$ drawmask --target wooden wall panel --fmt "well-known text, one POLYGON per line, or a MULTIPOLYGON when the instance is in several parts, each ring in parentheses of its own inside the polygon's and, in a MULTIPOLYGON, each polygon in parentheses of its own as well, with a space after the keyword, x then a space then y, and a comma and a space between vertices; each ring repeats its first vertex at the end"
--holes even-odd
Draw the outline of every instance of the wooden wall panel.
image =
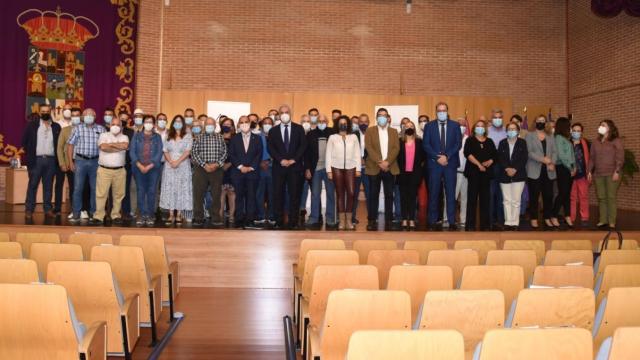
POLYGON ((499 97, 474 97, 474 115, 473 119, 476 120, 478 119, 480 115, 484 115, 490 122, 491 116, 491 110, 494 108, 498 108, 503 110, 504 114, 503 118, 507 121, 511 116, 513 112, 512 110, 513 102, 511 98, 499 97))
POLYGON ((468 112, 468 118, 469 122, 473 123, 474 117, 474 97, 466 96, 432 96, 432 105, 427 113, 432 120, 436 117, 436 113, 435 108, 436 104, 442 101, 448 104, 450 118, 455 120, 459 118, 465 116, 465 110, 469 111, 468 112))
POLYGON ((183 114, 185 109, 189 107, 193 108, 197 116, 202 113, 205 113, 206 109, 204 102, 205 91, 185 90, 163 90, 161 97, 161 111, 167 114, 168 118, 171 119, 178 114, 183 114))

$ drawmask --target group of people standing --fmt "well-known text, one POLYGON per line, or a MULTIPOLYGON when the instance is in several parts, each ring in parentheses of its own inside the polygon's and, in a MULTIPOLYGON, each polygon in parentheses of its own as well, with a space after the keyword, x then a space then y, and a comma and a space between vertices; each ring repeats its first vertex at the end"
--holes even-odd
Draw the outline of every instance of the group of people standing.
POLYGON ((582 224, 589 221, 588 184, 595 182, 600 208, 599 228, 616 227, 616 195, 625 154, 617 129, 611 119, 600 122, 597 138, 590 144, 583 138, 583 126, 563 117, 552 123, 544 116, 537 116, 533 132, 522 129, 522 118, 515 114, 505 126, 501 109, 493 109, 490 121, 481 116, 471 128, 465 119, 451 120, 447 103, 437 103, 434 122, 422 114, 416 123, 403 117, 399 131, 391 125, 391 116, 384 107, 377 110, 373 127, 367 114, 349 117, 334 109, 330 119, 313 108, 293 123, 290 106, 284 105, 261 119, 256 113, 234 119, 223 116, 216 120, 203 114, 196 117, 192 108, 168 121, 166 114, 149 115, 137 108, 132 115, 105 108, 100 125, 95 110, 64 107, 61 120, 53 121, 49 105, 42 105, 24 130, 23 141, 29 178, 25 217, 32 219, 37 188, 42 181, 45 216, 60 216, 64 178, 68 180, 72 196, 71 224, 87 218, 88 224, 99 225, 106 221, 118 225, 134 219, 138 226, 152 226, 158 221, 169 223, 192 222, 194 227, 209 224, 214 227, 297 229, 355 229, 358 220, 356 214, 361 187, 367 202, 367 230, 378 230, 380 193, 382 190, 384 229, 417 229, 418 210, 426 210, 429 229, 512 230, 519 228, 521 216, 528 207, 532 227, 559 228, 561 213, 567 226, 573 227, 579 215, 582 224), (542 201, 544 225, 538 224, 540 196, 542 201), (308 216, 305 209, 308 196, 311 204, 308 216), (55 181, 55 206, 51 200, 55 181), (459 221, 456 213, 460 201, 459 221))

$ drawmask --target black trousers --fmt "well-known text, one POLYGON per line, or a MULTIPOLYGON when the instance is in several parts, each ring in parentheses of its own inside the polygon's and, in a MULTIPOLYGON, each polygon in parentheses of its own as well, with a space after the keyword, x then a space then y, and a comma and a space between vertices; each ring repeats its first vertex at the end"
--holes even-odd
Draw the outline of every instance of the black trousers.
POLYGON ((481 172, 472 176, 468 177, 467 205, 466 228, 471 231, 475 230, 476 226, 476 212, 479 205, 480 230, 483 231, 490 229, 490 194, 491 176, 489 172, 481 172))
POLYGON ((398 177, 398 182, 400 190, 401 216, 403 220, 416 220, 417 192, 422 177, 418 176, 413 172, 401 173, 398 177))
POLYGON ((281 227, 284 223, 284 212, 285 190, 286 188, 289 200, 288 209, 288 225, 297 225, 299 221, 299 211, 302 193, 303 177, 303 171, 299 169, 295 169, 291 167, 279 167, 273 166, 272 171, 274 202, 274 211, 276 222, 281 227))
POLYGON ((379 200, 379 196, 381 185, 382 185, 384 193, 384 218, 386 223, 391 223, 393 216, 393 196, 395 176, 389 172, 384 172, 380 171, 377 175, 369 175, 370 193, 371 198, 369 202, 368 217, 368 221, 376 221, 378 216, 379 200))
POLYGON ((563 213, 565 217, 570 216, 570 197, 573 180, 571 173, 569 169, 562 165, 557 165, 556 168, 557 180, 557 184, 558 192, 554 202, 552 214, 553 217, 559 217, 560 212, 563 208, 563 213))
POLYGON ((256 172, 244 174, 235 171, 232 174, 234 191, 236 195, 235 202, 235 223, 240 224, 248 225, 255 219, 256 209, 256 190, 258 182, 258 178, 256 172))
POLYGON ((63 200, 63 189, 65 177, 66 177, 69 184, 69 192, 70 196, 68 200, 70 205, 72 201, 72 197, 74 186, 74 176, 73 172, 69 171, 64 172, 58 167, 56 171, 55 178, 55 197, 54 212, 60 212, 63 200))
POLYGON ((538 179, 528 179, 529 203, 530 219, 538 219, 539 213, 539 200, 540 194, 542 194, 543 206, 543 213, 544 219, 550 219, 553 215, 553 180, 549 179, 546 166, 543 165, 538 179))
POLYGON ((221 223, 222 221, 220 214, 221 200, 222 182, 224 170, 220 167, 215 171, 210 173, 205 171, 201 166, 194 166, 192 181, 193 185, 193 193, 194 221, 203 221, 204 217, 204 198, 208 188, 211 190, 212 200, 209 212, 213 223, 221 223))

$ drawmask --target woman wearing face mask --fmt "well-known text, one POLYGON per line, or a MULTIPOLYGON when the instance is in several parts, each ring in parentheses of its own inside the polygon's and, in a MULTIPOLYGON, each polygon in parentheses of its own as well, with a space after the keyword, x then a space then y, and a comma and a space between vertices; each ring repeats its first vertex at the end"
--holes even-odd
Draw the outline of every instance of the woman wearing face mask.
POLYGON ((553 182, 556 178, 555 165, 557 161, 557 152, 554 139, 545 130, 547 126, 547 118, 543 115, 539 115, 535 121, 535 131, 528 133, 526 137, 527 147, 529 155, 526 170, 528 178, 528 187, 530 198, 530 204, 529 208, 530 214, 531 226, 534 230, 539 228, 538 220, 539 214, 538 210, 539 198, 542 193, 543 207, 543 214, 545 225, 549 228, 555 227, 551 222, 551 218, 553 214, 553 182))
POLYGON ((423 176, 424 154, 422 151, 422 142, 416 135, 416 130, 413 122, 407 122, 404 127, 404 134, 401 140, 398 161, 400 172, 398 179, 400 192, 401 212, 402 221, 401 225, 404 230, 416 230, 416 217, 417 191, 423 176))
POLYGON ((186 211, 191 211, 193 207, 192 187, 183 185, 192 183, 192 172, 190 164, 188 160, 189 158, 192 145, 192 138, 190 134, 186 134, 183 117, 177 114, 173 119, 166 139, 163 143, 163 150, 165 161, 165 165, 163 169, 160 202, 160 208, 169 210, 169 217, 167 221, 170 224, 174 222, 178 223, 182 222, 182 214, 186 211), (177 192, 176 189, 182 189, 177 192))
POLYGON ((574 227, 570 215, 570 195, 573 178, 576 172, 575 165, 575 156, 573 146, 570 140, 571 136, 571 125, 569 119, 565 117, 559 117, 556 123, 554 140, 555 138, 556 146, 558 153, 558 162, 556 166, 558 192, 554 202, 553 213, 551 220, 554 227, 559 228, 558 216, 562 208, 566 223, 569 228, 574 227))
POLYGON ((145 225, 153 227, 155 220, 155 208, 158 179, 160 175, 161 159, 163 155, 161 136, 154 132, 155 118, 151 115, 146 115, 143 120, 143 130, 135 133, 132 139, 132 143, 129 150, 131 161, 133 165, 133 174, 136 182, 137 204, 139 212, 139 216, 135 223, 139 226, 145 225))
POLYGON ((618 130, 613 121, 608 119, 602 121, 598 128, 598 139, 592 143, 590 156, 589 171, 587 176, 589 181, 595 181, 596 191, 598 199, 599 209, 599 220, 597 227, 603 229, 615 229, 616 225, 617 209, 616 199, 621 177, 621 171, 624 161, 624 151, 623 144, 619 136, 618 130))
POLYGON ((500 186, 503 197, 503 202, 505 218, 505 230, 517 230, 519 226, 522 193, 527 179, 526 170, 526 166, 528 159, 527 145, 524 139, 519 138, 520 131, 520 127, 516 122, 512 122, 507 125, 507 138, 501 141, 498 148, 497 158, 500 165, 501 171, 499 177, 500 186))
POLYGON ((575 157, 576 171, 573 178, 573 183, 571 188, 570 201, 570 214, 572 223, 576 223, 578 208, 579 207, 581 225, 586 226, 589 222, 589 194, 588 190, 589 186, 589 182, 587 178, 588 167, 590 158, 589 150, 590 146, 586 139, 583 136, 583 127, 581 123, 576 123, 572 125, 571 138, 575 157))
POLYGON ((269 117, 264 117, 260 123, 262 131, 261 135, 261 139, 263 147, 263 152, 260 165, 259 178, 258 185, 256 191, 256 219, 255 223, 262 226, 271 225, 275 218, 273 211, 273 197, 272 166, 272 160, 268 150, 267 141, 269 132, 273 126, 273 120, 269 117))
MULTIPOLYGON (((226 205, 228 216, 228 223, 231 227, 235 222, 235 206, 236 196, 232 181, 230 168, 232 165, 229 157, 227 157, 223 166, 224 172, 221 196, 221 202, 220 215, 222 219, 224 219, 225 203, 226 205)), ((230 139, 236 134, 235 123, 232 119, 225 116, 220 125, 220 131, 223 136, 227 149, 227 153, 229 153, 229 147, 230 139)))
POLYGON ((467 159, 464 174, 468 180, 466 231, 475 231, 476 225, 476 214, 479 197, 480 217, 480 231, 485 231, 489 229, 490 225, 489 213, 490 199, 490 183, 493 173, 494 160, 496 156, 496 147, 492 140, 486 136, 486 123, 482 120, 478 120, 474 127, 474 136, 470 136, 467 140, 464 147, 464 154, 467 159))

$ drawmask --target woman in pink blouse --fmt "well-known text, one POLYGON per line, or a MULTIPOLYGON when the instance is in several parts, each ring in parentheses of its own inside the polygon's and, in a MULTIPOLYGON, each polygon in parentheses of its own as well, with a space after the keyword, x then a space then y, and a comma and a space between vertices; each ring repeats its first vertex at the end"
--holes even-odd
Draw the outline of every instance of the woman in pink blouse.
POLYGON ((415 230, 416 226, 416 217, 417 191, 422 179, 423 171, 424 156, 422 150, 422 144, 420 139, 416 137, 415 126, 413 122, 406 122, 403 136, 401 140, 398 162, 400 169, 398 180, 400 191, 400 198, 402 223, 401 226, 406 230, 415 230))

